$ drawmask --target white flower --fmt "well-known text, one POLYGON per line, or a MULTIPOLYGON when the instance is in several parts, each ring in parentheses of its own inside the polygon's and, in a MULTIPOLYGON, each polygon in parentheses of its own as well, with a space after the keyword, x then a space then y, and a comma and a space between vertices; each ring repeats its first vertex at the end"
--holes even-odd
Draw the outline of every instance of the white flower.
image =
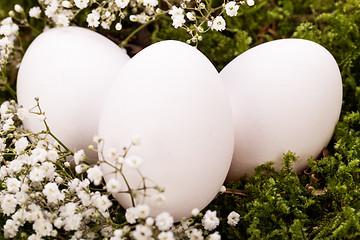
POLYGON ((17 180, 19 179, 13 178, 7 178, 6 181, 7 191, 11 193, 15 193, 18 192, 21 185, 21 181, 17 180))
POLYGON ((51 180, 55 178, 55 167, 53 163, 49 162, 45 162, 41 164, 40 168, 42 168, 45 177, 51 180))
POLYGON ((116 5, 121 8, 123 9, 124 8, 129 4, 130 0, 115 0, 116 5))
POLYGON ((233 17, 237 15, 239 7, 240 6, 235 4, 237 3, 234 1, 230 1, 232 2, 228 2, 225 6, 226 14, 231 17, 233 17))
POLYGON ((172 17, 173 22, 172 24, 174 28, 176 28, 180 27, 186 22, 184 16, 185 15, 181 15, 181 16, 172 17))
POLYGON ((77 194, 79 198, 84 206, 91 206, 89 205, 93 202, 91 202, 91 198, 89 194, 85 191, 81 190, 82 191, 77 192, 77 194))
POLYGON ((204 227, 204 229, 211 231, 215 229, 219 224, 220 222, 216 215, 216 211, 212 211, 208 210, 207 211, 204 216, 202 220, 202 224, 204 227))
POLYGON ((84 172, 88 169, 88 165, 84 164, 80 164, 76 166, 75 169, 76 173, 79 174, 80 174, 84 172))
POLYGON ((184 9, 183 11, 183 9, 179 7, 179 8, 175 6, 174 5, 170 11, 169 12, 169 16, 170 14, 172 18, 179 16, 183 16, 184 9))
POLYGON ((100 23, 99 21, 100 17, 100 14, 97 12, 93 10, 90 14, 88 14, 86 21, 88 22, 88 26, 91 27, 98 27, 100 23))
POLYGON ((30 157, 32 158, 32 161, 36 163, 37 162, 44 162, 46 159, 47 155, 47 151, 45 149, 41 148, 36 148, 34 149, 33 149, 31 153, 32 153, 30 157))
POLYGON ((28 116, 28 112, 25 108, 21 107, 17 109, 17 115, 19 119, 23 121, 28 116))
POLYGON ((29 142, 26 137, 21 137, 20 139, 15 142, 15 150, 18 154, 25 150, 29 143, 29 142))
POLYGON ((6 194, 2 200, 1 203, 1 208, 4 214, 8 216, 16 211, 16 207, 18 203, 15 197, 15 195, 11 194, 6 194))
POLYGON ((122 24, 120 22, 116 24, 115 27, 116 30, 119 31, 122 29, 122 24))
POLYGON ((146 225, 150 226, 154 225, 155 221, 152 217, 150 217, 146 218, 146 222, 145 220, 146 225))
POLYGON ((132 137, 131 142, 133 145, 139 145, 141 141, 141 136, 140 135, 136 135, 132 137))
POLYGON ((127 208, 126 211, 125 216, 126 220, 129 224, 133 224, 136 223, 137 216, 136 215, 137 212, 135 208, 133 207, 129 207, 131 208, 127 208))
POLYGON ((220 193, 225 193, 226 191, 226 187, 222 185, 219 190, 220 193))
POLYGON ((37 235, 42 236, 51 236, 51 232, 53 231, 53 227, 52 224, 44 219, 42 219, 40 220, 35 222, 32 227, 35 231, 37 235))
POLYGON ((19 192, 18 191, 15 195, 15 199, 16 198, 19 204, 23 204, 27 202, 29 198, 29 196, 26 192, 22 191, 19 192))
POLYGON ((102 28, 105 29, 110 29, 110 23, 106 21, 102 21, 101 24, 102 28))
POLYGON ((143 5, 145 6, 149 6, 154 7, 158 5, 158 0, 143 0, 143 5))
POLYGON ((50 18, 54 17, 56 14, 56 12, 59 6, 58 2, 55 0, 53 0, 50 5, 47 6, 45 10, 45 15, 50 18))
POLYGON ((6 147, 5 140, 6 139, 0 138, 0 151, 4 151, 6 147))
POLYGON ((166 232, 162 232, 158 235, 158 239, 161 240, 175 240, 174 234, 170 231, 166 232))
POLYGON ((187 11, 186 16, 190 21, 195 21, 196 19, 195 15, 193 13, 189 12, 188 13, 187 11))
POLYGON ((118 180, 114 178, 111 178, 111 179, 107 181, 106 186, 107 191, 111 193, 116 193, 120 191, 121 189, 120 184, 118 180))
POLYGON ((198 208, 194 208, 191 212, 192 216, 197 217, 195 216, 199 215, 200 212, 198 208))
POLYGON ((63 14, 59 14, 53 17, 54 21, 57 26, 65 26, 63 27, 69 26, 70 21, 68 17, 63 14))
POLYGON ((50 150, 47 152, 47 154, 46 158, 52 162, 55 163, 57 160, 59 156, 58 157, 58 152, 54 149, 50 150))
POLYGON ((254 0, 247 0, 248 7, 249 6, 253 6, 254 4, 254 0))
POLYGON ((191 232, 188 237, 191 239, 189 240, 202 240, 204 239, 202 231, 199 229, 194 228, 194 229, 191 230, 191 232))
POLYGON ((71 2, 67 1, 68 0, 63 0, 65 1, 61 1, 63 2, 61 3, 64 8, 71 8, 72 6, 71 2))
POLYGON ((46 196, 49 203, 56 203, 60 200, 64 200, 65 196, 64 194, 60 192, 56 183, 50 182, 46 184, 42 192, 46 196))
POLYGON ((213 234, 209 235, 207 239, 210 240, 221 240, 221 236, 220 236, 219 232, 214 232, 213 234))
POLYGON ((94 167, 90 168, 86 171, 87 173, 88 179, 94 183, 95 185, 99 185, 100 184, 102 180, 103 174, 100 167, 96 165, 94 167))
POLYGON ((145 219, 149 216, 150 212, 150 207, 147 205, 139 205, 135 207, 136 211, 136 216, 141 219, 145 219))
POLYGON ((14 10, 19 13, 22 13, 23 12, 23 8, 18 4, 17 3, 14 7, 14 10))
POLYGON ((45 176, 44 170, 38 166, 34 166, 30 172, 29 177, 30 180, 34 182, 40 182, 44 180, 45 176))
POLYGON ((141 165, 142 161, 143 160, 139 157, 135 156, 130 156, 132 157, 127 157, 125 160, 125 161, 128 167, 129 166, 131 168, 137 168, 141 165))
POLYGON ((80 9, 86 8, 89 2, 89 0, 74 0, 76 7, 78 7, 80 9))
POLYGON ((84 160, 86 156, 83 149, 82 149, 78 151, 74 154, 74 159, 75 165, 77 165, 81 162, 84 161, 84 160))
POLYGON ((236 226, 238 223, 240 219, 240 215, 234 211, 233 211, 228 215, 227 219, 227 223, 232 226, 236 226))
POLYGON ((97 207, 100 212, 105 212, 110 206, 111 208, 112 202, 108 199, 107 195, 102 195, 97 197, 94 205, 97 207))
POLYGON ((80 214, 74 214, 69 216, 65 219, 65 223, 64 228, 66 231, 78 230, 79 226, 80 227, 82 220, 82 215, 80 214))
POLYGON ((211 30, 213 30, 220 31, 225 30, 226 26, 226 23, 223 17, 221 16, 217 16, 213 21, 209 21, 208 24, 210 26, 211 30))
POLYGON ((155 220, 156 222, 156 226, 160 229, 158 230, 164 231, 169 230, 172 226, 174 222, 174 220, 172 216, 167 212, 164 212, 156 216, 155 220))
POLYGON ((34 7, 32 7, 29 11, 29 16, 35 18, 40 18, 41 12, 41 8, 38 6, 34 7))
POLYGON ((158 193, 160 194, 157 194, 153 196, 153 200, 154 200, 157 206, 160 206, 164 204, 166 200, 166 196, 165 198, 164 194, 158 193))
POLYGON ((4 237, 7 238, 13 238, 17 235, 19 224, 18 226, 17 222, 11 219, 8 219, 5 224, 3 228, 4 233, 4 237))
POLYGON ((107 150, 107 152, 106 157, 108 161, 116 161, 116 159, 120 157, 120 154, 118 150, 114 148, 111 148, 107 150))
POLYGON ((152 233, 151 229, 147 226, 142 225, 138 224, 136 227, 135 231, 132 232, 134 239, 139 240, 149 240, 152 235, 152 233))

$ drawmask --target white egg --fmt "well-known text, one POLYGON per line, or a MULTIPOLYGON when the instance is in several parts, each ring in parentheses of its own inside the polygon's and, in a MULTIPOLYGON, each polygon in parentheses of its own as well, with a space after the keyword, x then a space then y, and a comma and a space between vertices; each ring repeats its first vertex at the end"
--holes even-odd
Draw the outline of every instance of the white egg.
MULTIPOLYGON (((154 186, 153 182, 165 189, 164 195, 166 199, 164 205, 158 206, 153 198, 156 191, 147 191, 153 196, 142 199, 140 190, 136 202, 141 204, 143 200, 151 207, 151 215, 155 216, 162 211, 168 211, 177 222, 183 217, 189 217, 193 208, 203 209, 215 197, 224 181, 230 165, 234 146, 234 129, 231 109, 226 90, 218 73, 209 60, 199 51, 193 47, 179 41, 163 41, 149 46, 136 55, 125 65, 111 89, 104 105, 99 127, 99 136, 104 139, 104 156, 111 149, 121 150, 123 146, 128 146, 133 136, 141 135, 141 144, 130 149, 127 157, 136 156, 143 160, 139 168, 143 176, 150 178, 147 186, 154 186)), ((142 180, 137 171, 130 168, 125 164, 122 169, 131 187, 135 188, 141 186, 142 180)), ((105 164, 101 165, 106 181, 116 176, 121 182, 122 189, 126 192, 127 188, 121 176, 113 174, 113 168, 105 164)), ((130 194, 115 194, 115 198, 126 208, 131 206, 130 194)))
POLYGON ((235 124, 235 146, 233 159, 227 180, 236 180, 246 174, 252 176, 254 168, 269 161, 274 161, 276 169, 280 169, 283 153, 290 151, 294 152, 300 157, 294 166, 294 170, 299 171, 304 169, 307 165, 307 160, 310 155, 314 158, 318 158, 322 150, 329 143, 340 114, 342 102, 342 83, 339 68, 333 56, 324 48, 318 44, 307 40, 295 39, 283 39, 262 44, 247 51, 236 58, 223 69, 220 74, 227 88, 233 112, 235 124))
MULTIPOLYGON (((130 59, 124 50, 103 36, 90 30, 77 27, 64 27, 49 30, 41 34, 31 43, 24 56, 18 73, 17 90, 18 103, 28 109, 36 106, 35 96, 39 98, 41 108, 45 113, 48 125, 53 134, 73 151, 84 149, 92 161, 97 161, 97 153, 87 150, 92 141, 93 136, 98 133, 98 124, 103 102, 111 84, 124 64, 130 59)), ((33 116, 24 120, 24 126, 35 132, 45 130, 45 125, 33 116)))

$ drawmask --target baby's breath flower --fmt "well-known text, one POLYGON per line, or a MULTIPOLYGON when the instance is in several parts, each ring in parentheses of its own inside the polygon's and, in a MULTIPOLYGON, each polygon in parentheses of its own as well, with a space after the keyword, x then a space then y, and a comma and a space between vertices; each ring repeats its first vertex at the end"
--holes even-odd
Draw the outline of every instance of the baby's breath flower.
POLYGON ((247 0, 248 7, 249 6, 253 6, 255 4, 254 0, 247 0))
POLYGON ((187 12, 186 15, 187 18, 191 21, 195 21, 196 19, 195 15, 191 12, 187 12))
POLYGON ((22 108, 18 108, 17 111, 17 115, 19 119, 23 121, 28 116, 28 112, 25 108, 21 107, 22 108))
POLYGON ((208 24, 212 31, 213 30, 220 31, 225 30, 226 26, 226 23, 223 17, 221 16, 217 16, 213 21, 209 21, 208 24))
POLYGON ((161 240, 175 240, 175 238, 173 232, 169 231, 165 232, 161 232, 158 236, 158 239, 161 240))
POLYGON ((240 219, 240 215, 234 211, 233 211, 228 215, 227 219, 227 223, 232 226, 236 226, 238 223, 240 219))
POLYGON ((98 27, 100 23, 100 14, 97 12, 93 10, 90 14, 88 14, 86 21, 88 22, 88 26, 91 27, 98 27))
POLYGON ((120 23, 116 23, 115 28, 118 32, 119 31, 122 29, 122 24, 120 23))
POLYGON ((142 161, 143 160, 139 157, 135 156, 129 156, 131 157, 127 157, 126 156, 125 161, 128 167, 129 166, 131 168, 137 168, 141 165, 142 161))
POLYGON ((24 11, 22 7, 18 4, 17 4, 14 6, 14 10, 19 13, 22 13, 24 11))
POLYGON ((18 204, 17 200, 13 194, 5 194, 5 195, 1 202, 1 208, 4 214, 8 216, 11 214, 15 212, 17 204, 18 204))
POLYGON ((61 193, 59 189, 57 184, 53 182, 50 182, 46 184, 42 192, 46 196, 49 203, 56 203, 59 201, 60 201, 64 200, 65 196, 63 193, 61 193))
POLYGON ((169 230, 172 226, 174 222, 174 220, 172 216, 167 212, 163 212, 156 216, 155 220, 156 224, 155 222, 156 225, 160 231, 165 231, 169 230))
POLYGON ((221 235, 220 237, 219 231, 218 233, 217 231, 209 235, 207 239, 210 240, 221 240, 221 235))
POLYGON ((222 185, 219 190, 220 193, 225 193, 226 191, 226 187, 222 185))
POLYGON ((95 165, 97 166, 94 166, 90 168, 86 171, 88 175, 88 179, 94 183, 95 185, 99 185, 102 180, 103 174, 99 166, 95 165))
POLYGON ((136 206, 136 216, 141 219, 145 219, 149 216, 150 212, 150 207, 147 205, 141 204, 143 205, 140 205, 136 206))
POLYGON ((202 230, 200 229, 193 228, 193 230, 192 228, 188 236, 190 239, 191 240, 202 240, 204 239, 202 230))
POLYGON ((85 160, 86 156, 84 150, 82 149, 80 150, 76 152, 75 151, 74 158, 75 165, 78 165, 85 160))
POLYGON ((219 224, 220 222, 216 215, 216 211, 212 211, 208 210, 207 211, 204 216, 202 220, 202 224, 204 228, 205 229, 211 231, 215 229, 219 224))
POLYGON ((15 148, 14 148, 17 153, 19 154, 25 150, 29 143, 29 142, 26 137, 22 137, 16 141, 15 144, 15 148))
POLYGON ((32 7, 29 11, 29 16, 33 18, 40 18, 41 12, 41 8, 38 6, 34 6, 36 7, 32 7))
POLYGON ((198 208, 194 208, 191 212, 192 216, 197 217, 195 216, 199 215, 200 212, 198 208))
POLYGON ((137 240, 148 239, 152 236, 152 232, 150 228, 149 227, 144 225, 139 224, 137 225, 136 226, 135 231, 132 232, 133 237, 137 240))
POLYGON ((129 4, 130 0, 115 0, 115 2, 118 7, 123 9, 124 8, 129 4))
POLYGON ((148 217, 148 219, 147 217, 145 221, 146 225, 151 226, 153 226, 155 222, 155 221, 152 217, 148 217))
POLYGON ((237 3, 234 1, 232 1, 228 2, 225 6, 226 14, 231 17, 233 17, 237 15, 239 7, 239 6, 235 4, 237 3))
POLYGON ((116 193, 120 191, 121 189, 120 184, 118 180, 114 178, 111 178, 111 179, 107 181, 106 186, 107 191, 111 193, 116 193))
POLYGON ((159 194, 154 195, 153 198, 156 204, 156 205, 160 206, 164 204, 166 200, 166 196, 165 198, 164 194, 159 193, 159 194))
POLYGON ((136 223, 136 219, 138 218, 136 214, 137 212, 135 208, 133 207, 129 207, 131 208, 127 208, 126 211, 125 216, 126 220, 129 224, 133 224, 136 223))
POLYGON ((74 0, 75 6, 79 8, 80 9, 86 8, 88 6, 89 0, 74 0))

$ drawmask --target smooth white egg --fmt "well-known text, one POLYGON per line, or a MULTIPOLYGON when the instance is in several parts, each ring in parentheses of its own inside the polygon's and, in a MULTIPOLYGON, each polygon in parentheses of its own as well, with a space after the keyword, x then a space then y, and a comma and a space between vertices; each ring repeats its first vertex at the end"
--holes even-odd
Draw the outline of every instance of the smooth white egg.
MULTIPOLYGON (((97 161, 97 153, 87 150, 92 141, 93 137, 98 131, 98 124, 103 102, 111 84, 124 64, 130 59, 126 52, 104 36, 87 29, 76 27, 64 27, 49 30, 41 34, 31 43, 24 56, 18 73, 17 90, 18 103, 28 109, 33 108, 36 104, 35 97, 39 97, 41 109, 45 112, 47 122, 52 133, 73 151, 84 149, 93 162, 97 161)), ((35 132, 45 130, 45 125, 33 116, 24 120, 24 126, 35 132)))
MULTIPOLYGON (((136 203, 147 203, 151 209, 151 215, 155 216, 163 211, 168 211, 177 222, 183 217, 189 217, 193 208, 201 209, 208 205, 218 192, 226 177, 232 158, 234 143, 234 129, 230 104, 224 85, 218 73, 210 61, 199 51, 193 47, 179 41, 163 41, 149 46, 136 55, 125 65, 111 89, 104 105, 99 127, 99 136, 104 139, 104 156, 111 149, 122 150, 123 146, 128 146, 133 136, 141 135, 141 144, 130 149, 128 157, 134 156, 142 158, 142 163, 139 168, 143 176, 147 177, 152 180, 147 182, 148 186, 158 185, 165 188, 164 196, 166 200, 164 205, 158 206, 153 198, 156 191, 147 191, 152 195, 143 199, 139 190, 136 203)), ((142 185, 142 179, 137 171, 124 164, 123 171, 132 189, 142 185)), ((121 176, 113 173, 113 168, 105 164, 101 164, 105 179, 118 178, 124 191, 128 190, 121 176)), ((130 195, 126 194, 114 194, 115 198, 126 208, 131 206, 130 195)))
POLYGON ((342 102, 342 83, 339 68, 333 56, 323 47, 316 43, 307 40, 295 39, 283 39, 262 44, 247 51, 236 58, 223 69, 220 74, 227 88, 233 112, 235 124, 235 146, 233 159, 227 179, 232 180, 238 179, 246 174, 252 176, 254 168, 269 161, 274 161, 276 169, 280 169, 283 153, 290 151, 294 152, 299 156, 299 160, 294 164, 294 170, 299 171, 305 169, 309 155, 316 159, 329 142, 339 118, 342 102))

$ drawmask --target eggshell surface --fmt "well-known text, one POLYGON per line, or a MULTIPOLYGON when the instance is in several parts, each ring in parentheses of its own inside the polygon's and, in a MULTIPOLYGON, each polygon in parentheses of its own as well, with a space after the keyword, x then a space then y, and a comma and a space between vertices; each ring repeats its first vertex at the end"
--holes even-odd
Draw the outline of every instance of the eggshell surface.
MULTIPOLYGON (((18 103, 28 109, 36 107, 35 97, 39 97, 41 110, 45 112, 47 122, 52 133, 73 151, 84 149, 91 161, 97 161, 97 153, 87 150, 92 141, 93 136, 97 133, 100 113, 104 99, 111 84, 124 64, 130 59, 124 50, 103 36, 90 30, 77 27, 62 27, 48 30, 37 37, 31 44, 25 54, 18 73, 17 87, 18 103)), ((45 125, 34 117, 30 117, 24 120, 24 126, 35 132, 45 130, 45 125)))
MULTIPOLYGON (((167 201, 162 205, 157 205, 153 198, 156 191, 146 192, 152 196, 136 199, 136 203, 147 203, 150 207, 152 217, 166 210, 178 221, 183 217, 189 217, 193 208, 203 209, 215 197, 224 181, 230 165, 233 152, 234 140, 234 129, 231 110, 226 90, 218 73, 209 60, 199 51, 184 43, 176 41, 163 41, 149 46, 136 55, 125 65, 111 89, 105 103, 99 126, 99 136, 104 139, 104 154, 111 149, 121 149, 129 144, 132 137, 136 135, 141 135, 141 144, 130 149, 128 156, 137 156, 144 160, 139 168, 142 175, 151 179, 150 185, 157 184, 165 189, 164 195, 167 201)), ((130 168, 124 163, 123 171, 129 183, 133 187, 141 186, 141 178, 136 170, 130 168)), ((122 189, 126 191, 127 187, 120 176, 113 174, 113 168, 105 164, 101 164, 106 182, 115 176, 120 180, 122 189)), ((115 198, 126 208, 131 206, 129 194, 114 194, 115 198)))
POLYGON ((226 66, 220 73, 228 91, 233 112, 235 128, 235 146, 233 160, 226 180, 236 180, 246 174, 252 176, 254 168, 269 161, 274 161, 277 169, 281 168, 283 154, 290 150, 300 157, 294 165, 294 170, 300 171, 306 168, 308 156, 317 158, 330 141, 336 124, 339 118, 342 102, 342 83, 339 68, 334 58, 325 48, 318 44, 307 40, 295 39, 283 39, 262 44, 247 51, 236 58, 226 66))

